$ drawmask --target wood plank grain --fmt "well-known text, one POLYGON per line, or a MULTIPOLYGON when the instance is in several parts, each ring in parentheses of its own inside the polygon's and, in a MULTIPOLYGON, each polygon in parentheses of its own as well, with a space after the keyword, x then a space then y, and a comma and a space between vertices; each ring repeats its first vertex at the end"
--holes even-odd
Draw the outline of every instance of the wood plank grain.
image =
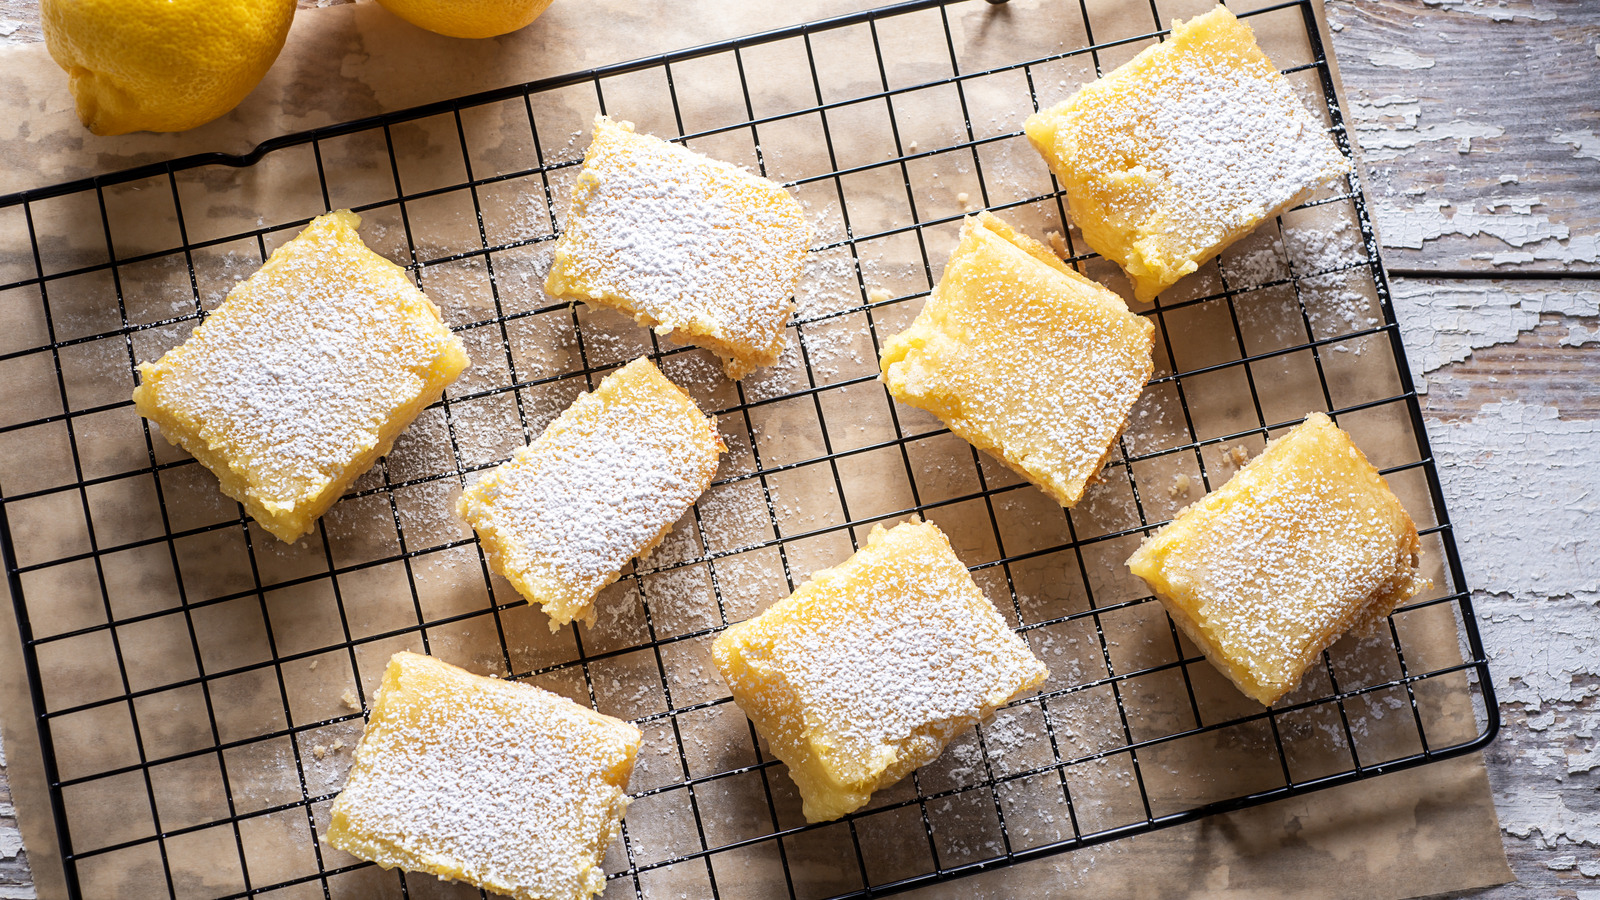
MULTIPOLYGON (((1395 289, 1428 302, 1469 312, 1442 320, 1454 333, 1448 338, 1420 333, 1431 323, 1415 310, 1401 321, 1413 347, 1465 339, 1471 350, 1466 359, 1417 374, 1427 379, 1423 405, 1469 574, 1477 567, 1473 549, 1528 529, 1535 507, 1516 498, 1519 472, 1535 479, 1558 463, 1600 470, 1600 444, 1578 446, 1579 460, 1553 458, 1572 449, 1546 446, 1535 437, 1501 458, 1482 459, 1484 450, 1453 457, 1464 442, 1448 440, 1452 428, 1483 435, 1487 404, 1510 402, 1557 410, 1560 419, 1549 426, 1568 433, 1594 429, 1600 414, 1600 341, 1584 342, 1596 330, 1600 317, 1526 310, 1594 309, 1600 285, 1588 279, 1467 281, 1397 279, 1395 289), (1486 506, 1500 509, 1492 518, 1478 514, 1486 506)), ((1600 692, 1591 690, 1579 700, 1547 699, 1535 710, 1502 696, 1503 731, 1484 755, 1516 883, 1465 895, 1481 900, 1570 900, 1600 889, 1600 851, 1576 841, 1570 832, 1600 837, 1600 758, 1594 741, 1600 725, 1600 692)), ((1536 693, 1540 669, 1574 678, 1578 695, 1593 683, 1593 647, 1583 648, 1584 635, 1600 634, 1600 607, 1594 594, 1577 590, 1549 595, 1519 588, 1508 595, 1475 593, 1480 628, 1490 652, 1490 666, 1503 695, 1536 693)), ((1500 578, 1528 585, 1556 564, 1532 554, 1521 569, 1500 578)), ((1579 492, 1561 500, 1567 504, 1594 503, 1579 492)))
POLYGON ((1569 0, 1329 0, 1329 17, 1354 126, 1371 174, 1368 184, 1389 267, 1447 271, 1600 270, 1600 99, 1600 3, 1569 0))
POLYGON ((1430 422, 1453 423, 1471 419, 1484 405, 1514 398, 1559 408, 1562 420, 1600 420, 1600 347, 1563 344, 1570 334, 1572 319, 1556 317, 1521 336, 1515 343, 1476 350, 1467 361, 1447 367, 1433 379, 1423 405, 1430 422))
POLYGON ((16 819, 9 783, 7 779, 3 756, 0 756, 0 900, 34 897, 32 877, 16 819))

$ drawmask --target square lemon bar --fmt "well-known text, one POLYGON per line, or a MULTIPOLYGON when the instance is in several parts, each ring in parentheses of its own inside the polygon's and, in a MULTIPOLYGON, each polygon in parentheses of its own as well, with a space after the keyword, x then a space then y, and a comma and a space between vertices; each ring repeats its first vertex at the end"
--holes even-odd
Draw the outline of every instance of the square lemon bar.
POLYGON ((617 308, 660 333, 710 350, 722 359, 727 376, 736 380, 779 359, 793 295, 813 233, 798 202, 778 184, 658 138, 634 133, 632 123, 615 121, 599 115, 546 282, 547 293, 617 308))
POLYGON ((260 269, 236 286, 184 343, 139 368, 140 382, 132 396, 139 414, 159 425, 165 438, 186 450, 219 478, 223 493, 236 500, 268 531, 287 543, 306 533, 357 477, 389 450, 398 434, 470 364, 462 342, 442 323, 440 310, 414 286, 403 269, 369 249, 357 234, 360 217, 343 209, 314 219, 299 235, 276 249, 260 269))
POLYGON ((600 862, 617 833, 641 736, 638 728, 535 686, 476 675, 428 656, 402 651, 390 659, 344 788, 334 802, 325 839, 330 846, 378 864, 460 881, 520 900, 587 900, 605 888, 600 862))
POLYGON ((1429 583, 1418 574, 1419 537, 1415 524, 1373 464, 1327 416, 1317 412, 1269 445, 1220 489, 1213 491, 1149 537, 1128 561, 1129 568, 1148 583, 1178 626, 1200 647, 1210 661, 1246 694, 1267 706, 1294 689, 1318 655, 1348 630, 1369 627, 1429 583))
POLYGON ((866 546, 841 564, 819 572, 790 595, 756 617, 726 629, 712 644, 713 661, 737 702, 778 757, 787 764, 800 793, 808 822, 833 820, 865 805, 872 793, 936 758, 953 736, 1048 677, 1046 668, 991 606, 936 525, 913 520, 888 530, 875 525, 866 546))
POLYGON ((713 422, 647 358, 640 358, 606 377, 595 391, 583 394, 533 441, 461 494, 456 511, 476 530, 492 567, 549 616, 552 631, 579 618, 593 625, 597 593, 617 579, 626 561, 651 551, 710 484, 725 448, 713 422))
POLYGON ((1268 219, 1307 198, 1315 188, 1348 172, 1350 167, 1321 122, 1302 105, 1290 83, 1258 47, 1252 30, 1221 6, 1187 22, 1175 21, 1170 37, 1082 89, 1065 102, 1028 118, 1024 130, 1064 186, 1073 219, 1091 248, 1123 266, 1140 301, 1148 301, 1268 219))
POLYGON ((880 364, 889 391, 898 401, 934 412, 956 435, 995 455, 1064 506, 1073 506, 1102 466, 1152 372, 1152 323, 1130 312, 1121 297, 1072 270, 1043 246, 986 212, 965 220, 958 246, 926 304, 909 328, 884 343, 880 364))

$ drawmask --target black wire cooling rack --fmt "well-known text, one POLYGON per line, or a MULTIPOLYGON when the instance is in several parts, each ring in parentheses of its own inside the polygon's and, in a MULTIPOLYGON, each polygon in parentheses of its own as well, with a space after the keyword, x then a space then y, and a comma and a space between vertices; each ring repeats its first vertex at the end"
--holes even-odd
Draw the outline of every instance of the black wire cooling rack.
MULTIPOLYGON (((1157 372, 1099 487, 1067 513, 916 411, 893 406, 875 377, 878 342, 905 325, 934 282, 964 212, 987 206, 1037 234, 1054 227, 1068 261, 1115 283, 1115 269, 1076 249, 1055 184, 1019 133, 1020 116, 984 117, 999 96, 1036 110, 1156 40, 1172 11, 1152 0, 1149 33, 1107 35, 1087 6, 1053 5, 1070 22, 1029 23, 1037 11, 1003 8, 1016 34, 1056 34, 1047 53, 983 39, 981 2, 915 1, 270 140, 245 156, 203 155, 0 197, 0 307, 8 324, 0 341, 0 533, 67 883, 74 896, 432 896, 438 883, 362 864, 318 844, 383 662, 402 646, 550 687, 639 724, 647 735, 622 836, 607 858, 611 896, 875 897, 1426 763, 1485 746, 1499 727, 1486 664, 1357 175, 1280 219, 1156 302, 1157 372), (476 366, 299 545, 278 545, 131 411, 134 365, 179 342, 233 283, 318 213, 347 205, 364 215, 366 239, 410 270, 473 349, 476 366), (990 596, 1055 673, 1039 694, 1020 700, 843 822, 807 826, 785 772, 764 750, 707 665, 710 638, 856 547, 864 528, 917 513, 941 523, 990 596), (1419 521, 1439 589, 1397 610, 1370 638, 1340 642, 1297 692, 1270 710, 1241 699, 1210 667, 1120 564, 1140 539, 1310 409, 1328 410, 1368 449, 1419 521), (809 278, 833 292, 800 304, 784 363, 737 386, 721 380, 710 357, 541 294, 542 268, 593 113, 600 110, 789 183, 825 224, 809 278), (554 634, 486 566, 474 539, 448 512, 450 493, 532 436, 580 391, 637 353, 650 353, 716 417, 732 450, 712 489, 663 547, 606 593, 599 625, 554 634)), ((1298 37, 1273 53, 1348 154, 1351 147, 1311 1, 1251 11, 1255 26, 1298 37)))

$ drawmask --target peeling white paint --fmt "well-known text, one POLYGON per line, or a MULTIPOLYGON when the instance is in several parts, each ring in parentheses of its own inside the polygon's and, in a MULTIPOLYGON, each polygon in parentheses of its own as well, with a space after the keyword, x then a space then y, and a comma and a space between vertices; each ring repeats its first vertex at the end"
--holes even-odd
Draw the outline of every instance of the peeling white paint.
POLYGON ((1517 203, 1504 213, 1500 201, 1485 202, 1486 212, 1456 207, 1448 201, 1426 201, 1410 206, 1401 206, 1391 202, 1379 202, 1373 207, 1384 246, 1420 250, 1425 243, 1449 235, 1472 237, 1483 235, 1494 237, 1517 249, 1473 254, 1472 258, 1500 265, 1545 261, 1568 263, 1600 263, 1600 234, 1573 235, 1566 225, 1554 222, 1546 215, 1532 212, 1532 207, 1539 205, 1536 197, 1526 207, 1522 198, 1512 198, 1517 203))
POLYGON ((1600 751, 1592 750, 1568 759, 1568 774, 1577 774, 1590 771, 1600 766, 1600 751))
POLYGON ((1564 837, 1573 844, 1600 846, 1600 822, 1582 812, 1574 812, 1567 807, 1559 795, 1549 794, 1520 797, 1513 814, 1517 816, 1515 820, 1508 816, 1502 823, 1503 830, 1516 836, 1526 838, 1537 832, 1545 846, 1553 848, 1558 838, 1564 837))
POLYGON ((1370 63, 1376 67, 1394 68, 1412 70, 1432 68, 1435 64, 1434 58, 1421 55, 1407 48, 1396 47, 1379 49, 1370 53, 1368 57, 1370 63))
MULTIPOLYGON (((1498 701, 1504 709, 1518 705, 1533 711, 1552 703, 1578 704, 1600 695, 1593 681, 1600 676, 1600 662, 1592 651, 1600 640, 1600 594, 1565 595, 1547 598, 1474 592, 1473 599, 1498 701)), ((1464 521, 1454 508, 1451 516, 1458 522, 1464 521)))
POLYGON ((1379 161, 1397 158, 1405 151, 1424 143, 1455 141, 1457 153, 1471 152, 1471 141, 1475 138, 1491 138, 1504 136, 1504 129, 1494 125, 1484 125, 1462 120, 1419 127, 1423 111, 1419 99, 1401 95, 1392 95, 1372 100, 1358 100, 1355 105, 1354 121, 1357 139, 1369 161, 1379 161))
POLYGON ((1454 140, 1459 153, 1470 153, 1472 139, 1504 136, 1504 130, 1498 126, 1478 124, 1461 120, 1418 127, 1422 114, 1421 102, 1416 98, 1399 95, 1391 95, 1373 100, 1356 100, 1353 119, 1357 138, 1369 162, 1399 158, 1403 152, 1424 143, 1454 140))
MULTIPOLYGON (((1592 525, 1600 516, 1600 467, 1596 462, 1600 422, 1561 419, 1554 409, 1515 401, 1485 405, 1472 421, 1429 430, 1467 579, 1472 588, 1495 687, 1501 704, 1520 704, 1532 711, 1552 702, 1580 703, 1600 694, 1600 537, 1592 525)), ((1548 842, 1556 835, 1535 824, 1548 842)), ((1593 837, 1600 838, 1600 823, 1594 823, 1593 837)))
MULTIPOLYGON (((1547 140, 1551 143, 1569 145, 1573 147, 1573 158, 1586 158, 1600 160, 1600 137, 1590 130, 1560 133, 1547 140)), ((1597 47, 1597 55, 1600 55, 1600 47, 1597 47)))
MULTIPOLYGON (((1416 380, 1425 392, 1426 376, 1442 366, 1467 359, 1473 350, 1516 341, 1519 335, 1538 326, 1542 316, 1554 314, 1581 317, 1600 316, 1600 291, 1505 292, 1494 285, 1472 284, 1443 287, 1407 280, 1392 286, 1391 295, 1416 380)), ((1563 343, 1584 330, 1581 325, 1572 325, 1573 332, 1563 339, 1563 343)))
POLYGON ((1548 216, 1514 212, 1480 212, 1467 208, 1456 208, 1450 201, 1425 201, 1416 205, 1402 208, 1382 201, 1376 207, 1385 246, 1421 249, 1426 242, 1448 235, 1478 236, 1487 235, 1497 238, 1514 247, 1521 247, 1551 239, 1567 239, 1571 234, 1565 225, 1551 222, 1548 216))
POLYGON ((1500 198, 1492 198, 1483 202, 1484 211, 1492 213, 1498 210, 1508 210, 1514 214, 1521 215, 1530 215, 1535 207, 1544 205, 1541 197, 1536 195, 1528 196, 1515 196, 1500 198))
POLYGON ((1587 328, 1580 324, 1575 323, 1569 326, 1568 334, 1559 340, 1560 346, 1577 347, 1592 344, 1600 344, 1600 325, 1593 329, 1587 328))
POLYGON ((20 831, 6 829, 0 831, 0 858, 15 859, 24 848, 20 831))
POLYGON ((1522 250, 1472 254, 1471 259, 1487 261, 1496 266, 1520 264, 1541 261, 1550 261, 1569 264, 1576 263, 1600 263, 1600 234, 1575 235, 1567 239, 1554 238, 1542 240, 1522 250))
MULTIPOLYGON (((1530 597, 1600 595, 1600 536, 1593 524, 1600 519, 1600 465, 1595 465, 1600 441, 1600 421, 1561 419, 1555 408, 1513 401, 1485 405, 1472 421, 1431 430, 1452 517, 1466 523, 1498 523, 1493 533, 1464 528, 1456 535, 1471 586, 1489 593, 1530 597)), ((1600 676, 1600 617, 1590 614, 1588 626, 1595 642, 1584 648, 1588 668, 1600 676)))
MULTIPOLYGON (((1549 711, 1545 713, 1531 718, 1527 722, 1528 728, 1532 731, 1542 731, 1548 728, 1555 723, 1556 715, 1554 711, 1549 711)), ((1545 759, 1539 764, 1548 764, 1549 759, 1545 759)))
MULTIPOLYGON (((1420 119, 1421 113, 1421 104, 1418 98, 1401 95, 1390 95, 1374 100, 1357 99, 1355 103, 1355 117, 1359 123, 1370 123, 1375 119, 1382 117, 1398 118, 1404 125, 1414 128, 1420 119)), ((1375 132, 1382 126, 1375 127, 1368 124, 1367 128, 1375 132)), ((1358 123, 1358 128, 1364 127, 1358 123)))
POLYGON ((1537 21, 1548 21, 1557 18, 1556 12, 1535 9, 1531 2, 1509 3, 1503 0, 1444 0, 1422 0, 1426 6, 1471 14, 1502 22, 1508 22, 1521 18, 1537 21))

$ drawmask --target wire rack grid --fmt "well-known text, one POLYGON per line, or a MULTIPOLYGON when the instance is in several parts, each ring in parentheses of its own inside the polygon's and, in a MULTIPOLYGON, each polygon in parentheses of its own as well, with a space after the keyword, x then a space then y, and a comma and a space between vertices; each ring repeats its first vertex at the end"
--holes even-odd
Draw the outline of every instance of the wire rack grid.
MULTIPOLYGON (((1057 8, 1050 48, 1019 51, 1046 26, 967 0, 915 1, 276 139, 241 157, 203 155, 0 198, 0 306, 5 316, 0 378, 17 387, 0 404, 0 535, 67 884, 73 896, 456 896, 455 887, 372 867, 317 842, 384 663, 395 649, 421 649, 481 671, 539 683, 641 725, 646 735, 628 818, 606 861, 613 894, 791 898, 878 896, 1459 755, 1487 744, 1499 727, 1486 664, 1357 176, 1280 218, 1146 310, 1158 328, 1157 372, 1101 482, 1078 508, 1066 512, 918 411, 893 406, 875 375, 879 341, 905 325, 932 286, 964 212, 988 207, 1038 233, 1056 228, 1067 261, 1113 284, 1115 269, 1078 249, 1056 185, 1007 115, 986 126, 981 112, 1003 95, 1030 112, 1163 36, 1163 19, 1202 10, 1151 1, 1147 28, 1109 35, 1088 2, 1057 8), (316 214, 343 205, 362 213, 368 242, 406 266, 472 348, 475 364, 304 541, 276 544, 130 409, 136 364, 181 341, 229 287, 316 214), (941 523, 991 598, 1054 671, 1051 680, 841 823, 804 824, 792 786, 708 667, 709 640, 856 548, 867 527, 915 513, 941 523), (1120 565, 1141 538, 1312 408, 1328 411, 1370 451, 1420 523, 1438 589, 1400 608, 1369 638, 1338 643, 1297 692, 1271 710, 1241 700, 1120 565), (603 110, 788 183, 824 223, 791 333, 789 354, 773 372, 730 385, 704 352, 671 344, 605 313, 552 301, 538 289, 590 115, 603 110), (649 353, 715 417, 731 450, 712 488, 662 547, 605 594, 597 626, 554 633, 489 569, 470 531, 449 519, 450 495, 532 436, 579 392, 637 354, 649 353), (985 42, 972 23, 1012 15, 1009 40, 985 42)), ((1250 11, 1255 26, 1297 35, 1286 68, 1348 155, 1351 149, 1310 0, 1250 11)))

